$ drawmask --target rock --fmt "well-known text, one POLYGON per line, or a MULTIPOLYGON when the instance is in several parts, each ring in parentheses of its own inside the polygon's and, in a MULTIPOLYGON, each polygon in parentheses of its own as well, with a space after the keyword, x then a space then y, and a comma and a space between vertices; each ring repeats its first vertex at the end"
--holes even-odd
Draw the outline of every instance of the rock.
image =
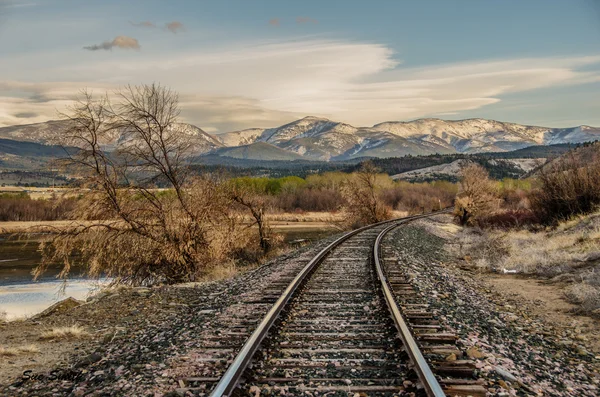
POLYGON ((504 369, 498 366, 494 368, 494 369, 497 374, 506 380, 510 382, 515 382, 518 380, 514 376, 504 369))
POLYGON ((468 349, 466 353, 468 357, 478 359, 484 358, 485 356, 485 354, 480 351, 475 347, 472 347, 468 349))
POLYGON ((498 383, 503 389, 508 390, 509 390, 509 386, 507 385, 505 381, 501 380, 499 380, 498 383))
POLYGON ((589 353, 585 347, 581 345, 578 345, 576 349, 577 354, 581 356, 585 356, 589 355, 589 353))
POLYGON ((45 310, 38 314, 33 317, 34 319, 38 319, 57 313, 63 313, 75 307, 79 306, 84 303, 71 297, 65 299, 54 304, 45 310))
POLYGON ((77 363, 75 367, 81 367, 89 365, 97 362, 101 360, 103 356, 96 352, 94 352, 81 360, 77 363))
POLYGON ((445 358, 447 362, 448 361, 456 361, 457 359, 457 358, 456 354, 453 353, 451 354, 445 358))

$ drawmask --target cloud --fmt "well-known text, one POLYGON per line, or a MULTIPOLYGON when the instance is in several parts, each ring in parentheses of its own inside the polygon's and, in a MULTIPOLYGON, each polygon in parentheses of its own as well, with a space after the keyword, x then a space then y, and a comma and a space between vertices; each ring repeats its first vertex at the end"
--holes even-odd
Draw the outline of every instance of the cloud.
POLYGON ((150 28, 157 28, 157 26, 152 22, 148 21, 144 21, 137 23, 130 21, 130 24, 137 27, 150 28))
POLYGON ((30 2, 28 3, 19 2, 3 1, 4 2, 0 2, 0 6, 10 8, 17 8, 32 7, 37 5, 37 3, 30 2))
POLYGON ((278 18, 273 18, 268 21, 269 25, 274 26, 280 26, 280 19, 278 18))
POLYGON ((139 50, 140 46, 137 39, 126 36, 118 36, 111 41, 106 41, 100 44, 89 46, 82 47, 85 49, 91 51, 104 50, 111 50, 115 47, 123 49, 134 49, 139 50))
POLYGON ((18 81, 0 83, 0 125, 24 123, 15 114, 21 112, 34 112, 43 115, 63 109, 81 87, 90 86, 101 91, 129 83, 136 84, 158 81, 179 92, 183 118, 187 121, 199 125, 216 128, 221 132, 241 128, 274 126, 308 115, 322 116, 360 126, 365 126, 388 120, 403 120, 435 115, 459 115, 463 112, 480 110, 490 105, 514 103, 514 94, 537 90, 600 82, 600 56, 519 58, 511 59, 485 59, 466 62, 406 67, 390 48, 382 44, 332 40, 303 39, 278 42, 241 43, 227 48, 200 48, 192 52, 144 53, 129 59, 62 59, 58 63, 56 55, 41 58, 37 53, 34 62, 28 53, 0 63, 0 76, 18 81), (73 75, 83 80, 73 83, 73 75), (47 83, 48 75, 56 82, 47 83))
POLYGON ((284 111, 273 110, 265 107, 261 101, 253 98, 238 96, 199 96, 190 94, 180 96, 181 115, 188 121, 195 120, 201 125, 203 130, 210 133, 224 132, 243 129, 251 127, 266 127, 284 124, 288 122, 305 116, 304 114, 284 111))
MULTIPOLYGON (((185 30, 184 24, 178 21, 173 21, 164 24, 164 29, 169 31, 173 33, 177 33, 185 30)), ((130 21, 130 24, 134 26, 152 29, 158 29, 159 27, 154 23, 150 21, 143 21, 138 23, 130 21)))
POLYGON ((97 95, 102 95, 106 92, 112 93, 118 86, 104 83, 76 82, 63 81, 40 83, 36 83, 17 81, 0 81, 0 102, 0 126, 34 123, 60 118, 60 113, 66 111, 83 89, 88 89, 97 95), (14 94, 9 97, 9 93, 14 94))
POLYGON ((185 30, 184 26, 181 22, 177 21, 171 21, 173 22, 166 23, 165 27, 170 31, 173 33, 177 33, 180 31, 185 30))
POLYGON ((319 22, 315 19, 308 17, 302 17, 300 16, 296 18, 296 23, 299 24, 306 24, 310 23, 311 24, 315 24, 319 22))
POLYGON ((19 112, 14 114, 14 117, 19 118, 27 118, 25 119, 34 118, 40 115, 39 114, 35 112, 19 112))

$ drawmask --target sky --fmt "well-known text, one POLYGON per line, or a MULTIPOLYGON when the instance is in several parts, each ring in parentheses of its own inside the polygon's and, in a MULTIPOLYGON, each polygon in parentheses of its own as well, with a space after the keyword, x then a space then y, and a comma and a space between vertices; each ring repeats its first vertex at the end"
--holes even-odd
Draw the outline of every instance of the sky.
POLYGON ((584 125, 600 126, 600 0, 530 0, 526 1, 434 0, 407 1, 395 0, 321 0, 317 1, 177 0, 0 0, 0 126, 41 122, 58 117, 85 88, 99 95, 112 92, 127 84, 162 83, 179 93, 182 120, 214 134, 252 127, 274 127, 308 115, 324 117, 358 126, 369 126, 386 121, 404 121, 427 117, 450 119, 483 118, 551 127, 584 125))

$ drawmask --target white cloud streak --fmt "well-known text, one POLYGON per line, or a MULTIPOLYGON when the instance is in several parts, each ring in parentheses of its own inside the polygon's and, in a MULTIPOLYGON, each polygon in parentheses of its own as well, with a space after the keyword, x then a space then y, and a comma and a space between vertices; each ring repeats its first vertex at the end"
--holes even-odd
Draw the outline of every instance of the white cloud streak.
MULTIPOLYGON (((58 83, 30 84, 11 82, 10 94, 0 99, 0 124, 23 123, 24 119, 14 115, 32 113, 47 115, 50 104, 56 108, 76 93, 75 86, 116 87, 120 84, 159 81, 180 92, 183 115, 187 121, 222 131, 258 126, 272 126, 306 115, 319 115, 357 125, 371 125, 381 121, 415 118, 433 114, 453 114, 501 102, 504 95, 546 88, 600 81, 600 74, 590 67, 600 64, 600 56, 557 58, 531 58, 500 60, 488 60, 413 68, 403 67, 390 48, 380 44, 317 40, 300 40, 291 42, 248 45, 218 50, 205 49, 183 54, 146 54, 118 59, 71 62, 45 69, 39 76, 51 74, 58 83), (68 83, 73 75, 82 77, 82 82, 68 83), (46 98, 47 102, 40 102, 38 98, 46 98)), ((0 75, 8 76, 20 67, 18 59, 0 69, 0 75)), ((37 76, 31 71, 26 76, 37 76)))

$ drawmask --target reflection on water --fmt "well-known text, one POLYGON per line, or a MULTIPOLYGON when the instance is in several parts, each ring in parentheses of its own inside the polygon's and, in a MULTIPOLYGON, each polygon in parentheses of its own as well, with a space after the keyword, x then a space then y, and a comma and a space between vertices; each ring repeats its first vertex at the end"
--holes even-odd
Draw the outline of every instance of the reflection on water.
POLYGON ((8 285, 0 286, 0 311, 3 312, 8 320, 34 315, 42 311, 51 305, 60 300, 70 297, 77 299, 84 300, 92 292, 96 289, 100 288, 106 281, 100 282, 82 279, 70 280, 65 286, 61 280, 54 280, 32 283, 15 283, 8 285))
MULTIPOLYGON (((19 283, 32 281, 32 271, 41 262, 41 256, 38 250, 39 242, 43 235, 21 236, 16 236, 0 235, 0 286, 15 283, 19 283)), ((49 267, 40 282, 54 280, 60 271, 62 266, 59 264, 49 267)), ((80 271, 77 269, 72 273, 73 277, 77 277, 80 271)))
MULTIPOLYGON (((0 316, 4 313, 8 319, 12 319, 37 314, 56 302, 69 297, 84 299, 91 291, 99 286, 98 282, 91 281, 81 277, 70 280, 67 284, 63 294, 60 293, 63 282, 55 278, 61 270, 61 265, 51 266, 40 280, 33 282, 32 270, 40 263, 41 257, 37 250, 40 236, 32 236, 16 238, 5 235, 0 235, 0 316)), ((305 228, 301 230, 296 230, 292 227, 288 230, 279 230, 284 236, 284 241, 296 246, 299 241, 306 242, 311 242, 330 235, 336 231, 329 230, 305 228)), ((71 274, 74 278, 80 276, 80 271, 75 269, 71 274)))
MULTIPOLYGON (((56 275, 60 272, 61 265, 51 266, 39 281, 33 282, 32 270, 40 263, 41 257, 37 249, 39 242, 39 238, 34 237, 12 237, 4 235, 0 237, 0 315, 5 316, 10 320, 39 313, 57 301, 70 297, 77 299, 85 299, 90 292, 99 286, 98 282, 78 278, 70 280, 65 286, 62 281, 56 279, 56 275)), ((74 271, 74 276, 78 273, 74 271)))

